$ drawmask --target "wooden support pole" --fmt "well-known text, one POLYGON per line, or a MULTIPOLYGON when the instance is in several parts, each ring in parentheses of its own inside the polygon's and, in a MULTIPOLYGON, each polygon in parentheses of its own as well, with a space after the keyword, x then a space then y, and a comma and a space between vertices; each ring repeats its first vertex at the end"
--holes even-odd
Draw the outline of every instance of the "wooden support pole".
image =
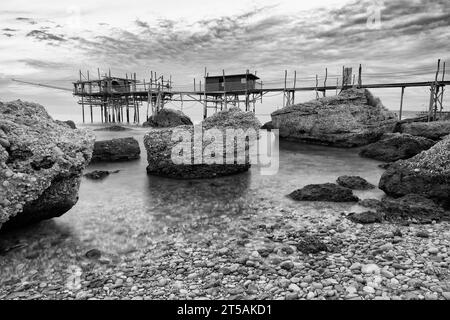
MULTIPOLYGON (((227 104, 226 87, 225 71, 223 68, 223 86, 224 88, 223 93, 224 107, 226 111, 227 109, 227 104)), ((222 111, 222 108, 221 109, 222 111)))
POLYGON ((90 116, 90 120, 92 124, 93 122, 93 115, 92 98, 92 83, 90 82, 90 78, 89 69, 87 72, 87 76, 89 92, 89 98, 90 116))
POLYGON ((196 92, 196 80, 194 77, 194 92, 196 92))
POLYGON ((319 99, 318 88, 318 76, 316 73, 316 80, 315 87, 316 99, 319 99))
POLYGON ((287 78, 287 70, 285 70, 284 80, 283 97, 283 108, 286 107, 286 94, 287 78))
MULTIPOLYGON (((328 78, 328 72, 326 67, 325 72, 324 87, 325 88, 326 88, 327 78, 328 78)), ((326 95, 326 89, 325 90, 324 88, 323 94, 324 98, 326 95)))
MULTIPOLYGON (((445 85, 441 86, 440 107, 440 117, 442 117, 443 107, 443 103, 444 89, 445 87, 443 86, 445 85)), ((444 60, 443 67, 442 80, 440 81, 444 82, 445 81, 446 63, 444 60)))
POLYGON ((249 71, 247 68, 246 73, 246 82, 245 99, 245 111, 248 111, 250 107, 249 105, 249 101, 248 86, 248 79, 249 71))
POLYGON ((402 87, 401 90, 401 96, 400 105, 399 116, 399 120, 403 119, 402 118, 403 102, 405 87, 402 87))
POLYGON ((204 107, 203 118, 206 119, 207 117, 207 103, 206 86, 207 82, 206 81, 207 73, 207 69, 205 66, 204 77, 204 107))
POLYGON ((295 104, 295 92, 296 86, 297 74, 295 69, 294 71, 294 82, 293 86, 292 99, 292 104, 295 104))
POLYGON ((360 63, 359 67, 358 76, 358 86, 360 87, 362 84, 362 66, 360 63))

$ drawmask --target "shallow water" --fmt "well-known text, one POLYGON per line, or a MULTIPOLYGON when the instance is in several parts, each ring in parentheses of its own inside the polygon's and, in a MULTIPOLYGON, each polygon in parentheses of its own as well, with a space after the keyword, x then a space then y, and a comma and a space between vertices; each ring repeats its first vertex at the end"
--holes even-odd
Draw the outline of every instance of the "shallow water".
MULTIPOLYGON (((377 167, 379 162, 358 157, 358 149, 342 149, 285 142, 280 142, 280 161, 279 170, 276 175, 262 176, 257 168, 252 167, 249 172, 233 176, 204 180, 182 181, 146 175, 147 162, 143 139, 146 130, 142 128, 134 128, 133 130, 121 132, 106 132, 96 131, 97 140, 133 136, 139 141, 141 148, 141 158, 135 161, 125 162, 91 164, 86 170, 104 169, 121 171, 100 181, 95 181, 84 178, 80 188, 78 203, 67 213, 51 222, 51 227, 62 231, 85 248, 96 248, 111 254, 117 254, 145 247, 147 243, 158 237, 162 237, 174 227, 180 228, 194 219, 203 221, 206 226, 218 216, 225 215, 232 216, 253 210, 255 206, 267 208, 267 214, 271 214, 269 208, 282 208, 303 211, 313 215, 328 217, 330 212, 338 216, 340 212, 355 209, 355 205, 330 203, 296 202, 286 197, 291 191, 312 183, 334 182, 339 175, 360 175, 376 186, 383 170, 377 167)), ((355 191, 360 198, 380 198, 383 193, 377 189, 367 191, 355 191)))

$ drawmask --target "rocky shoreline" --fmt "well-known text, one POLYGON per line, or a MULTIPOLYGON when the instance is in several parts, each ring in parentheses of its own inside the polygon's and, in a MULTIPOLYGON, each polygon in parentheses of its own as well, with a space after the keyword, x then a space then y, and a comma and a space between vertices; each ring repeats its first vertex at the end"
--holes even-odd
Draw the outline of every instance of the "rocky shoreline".
MULTIPOLYGON (((352 91, 320 102, 340 110, 350 100, 357 105, 353 111, 369 106, 373 111, 363 126, 352 127, 343 136, 341 130, 334 138, 330 132, 317 134, 316 128, 308 132, 330 143, 337 142, 342 147, 373 143, 383 145, 377 150, 386 151, 393 162, 382 176, 379 186, 388 195, 382 199, 359 199, 352 190, 371 190, 375 186, 359 176, 339 176, 335 183, 309 184, 291 192, 289 206, 281 206, 265 198, 256 190, 246 197, 229 202, 223 214, 210 216, 201 213, 184 216, 169 216, 175 222, 169 227, 156 221, 154 230, 132 235, 146 238, 145 245, 132 247, 116 252, 88 247, 68 230, 56 228, 52 220, 24 229, 22 234, 7 232, 0 243, 0 299, 26 300, 31 299, 132 299, 188 299, 377 300, 450 300, 450 222, 447 209, 449 194, 449 136, 444 135, 446 124, 433 124, 431 130, 425 125, 407 127, 407 133, 393 134, 384 132, 394 121, 378 100, 367 93, 352 91), (319 210, 297 203, 330 202, 331 210, 319 210), (387 122, 373 133, 374 121, 387 122), (345 205, 345 211, 334 202, 355 202, 345 205), (427 132, 427 138, 421 138, 419 132, 427 132)), ((150 129, 144 139, 151 173, 172 177, 174 172, 163 172, 168 165, 160 165, 170 140, 158 138, 174 128, 150 129)), ((97 150, 111 158, 104 161, 139 159, 139 143, 132 138, 97 142, 97 150)), ((260 123, 253 117, 235 109, 212 117, 205 121, 206 127, 220 127, 260 128, 260 123)), ((76 167, 76 174, 72 177, 77 184, 94 148, 93 139, 85 139, 87 158, 76 167)), ((1 147, 10 155, 10 145, 17 142, 1 132, 11 132, 0 126, 1 147)), ((82 132, 49 120, 51 126, 71 136, 82 132)), ((87 177, 100 180, 115 171, 97 170, 86 173, 87 177)), ((225 170, 223 165, 193 172, 193 179, 206 172, 208 178, 218 170, 225 170)), ((287 111, 292 112, 310 112, 311 103, 287 111)), ((174 170, 181 176, 193 168, 174 167, 166 170, 174 170)), ((217 192, 214 180, 210 180, 208 191, 217 192)), ((279 128, 283 120, 274 121, 270 128, 279 128)), ((232 174, 249 170, 234 167, 232 174)), ((47 161, 41 161, 39 170, 47 167, 47 161)), ((170 121, 180 122, 171 113, 170 121)), ((59 186, 56 182, 52 183, 61 194, 59 186)), ((346 111, 337 118, 345 119, 346 111)), ((164 201, 170 201, 169 196, 163 196, 164 201)), ((275 114, 281 117, 285 111, 275 114)), ((158 119, 164 125, 166 119, 158 119)), ((280 193, 279 198, 288 196, 280 193)))

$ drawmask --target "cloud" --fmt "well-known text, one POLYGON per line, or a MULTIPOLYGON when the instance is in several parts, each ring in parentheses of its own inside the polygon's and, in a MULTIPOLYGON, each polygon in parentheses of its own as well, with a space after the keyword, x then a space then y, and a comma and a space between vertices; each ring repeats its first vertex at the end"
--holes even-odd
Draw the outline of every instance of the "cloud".
POLYGON ((67 40, 65 39, 64 39, 62 35, 56 35, 49 32, 38 30, 33 30, 30 32, 25 36, 30 37, 31 37, 37 40, 42 41, 53 42, 51 43, 58 42, 64 42, 67 40))

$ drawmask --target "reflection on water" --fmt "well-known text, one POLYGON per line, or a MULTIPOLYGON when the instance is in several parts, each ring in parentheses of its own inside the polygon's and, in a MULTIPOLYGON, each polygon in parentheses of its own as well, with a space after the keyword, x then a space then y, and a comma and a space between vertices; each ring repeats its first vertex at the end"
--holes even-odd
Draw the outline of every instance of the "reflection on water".
MULTIPOLYGON (((194 219, 205 222, 200 227, 207 228, 209 223, 214 223, 214 217, 225 215, 231 217, 257 210, 263 220, 265 214, 272 214, 274 208, 306 212, 321 219, 324 213, 338 213, 352 208, 351 204, 294 202, 285 196, 296 189, 312 183, 334 182, 339 175, 359 175, 376 185, 382 172, 377 166, 378 162, 358 157, 357 149, 340 149, 320 146, 302 145, 290 142, 281 142, 279 172, 272 176, 261 176, 257 168, 251 168, 249 172, 233 176, 214 179, 183 181, 146 175, 146 153, 143 144, 143 136, 146 130, 142 128, 135 128, 131 131, 119 132, 95 132, 98 140, 120 137, 134 136, 139 141, 141 148, 141 159, 129 162, 107 163, 97 163, 89 166, 88 170, 102 169, 121 171, 100 181, 94 181, 83 178, 80 190, 80 200, 68 213, 50 222, 44 222, 33 230, 47 230, 47 237, 53 232, 60 234, 62 239, 69 238, 83 248, 97 248, 113 254, 143 249, 155 239, 173 231, 172 228, 180 228, 194 219)), ((360 198, 379 198, 383 194, 379 189, 367 191, 355 192, 360 198)), ((20 237, 23 232, 8 236, 20 237)))

